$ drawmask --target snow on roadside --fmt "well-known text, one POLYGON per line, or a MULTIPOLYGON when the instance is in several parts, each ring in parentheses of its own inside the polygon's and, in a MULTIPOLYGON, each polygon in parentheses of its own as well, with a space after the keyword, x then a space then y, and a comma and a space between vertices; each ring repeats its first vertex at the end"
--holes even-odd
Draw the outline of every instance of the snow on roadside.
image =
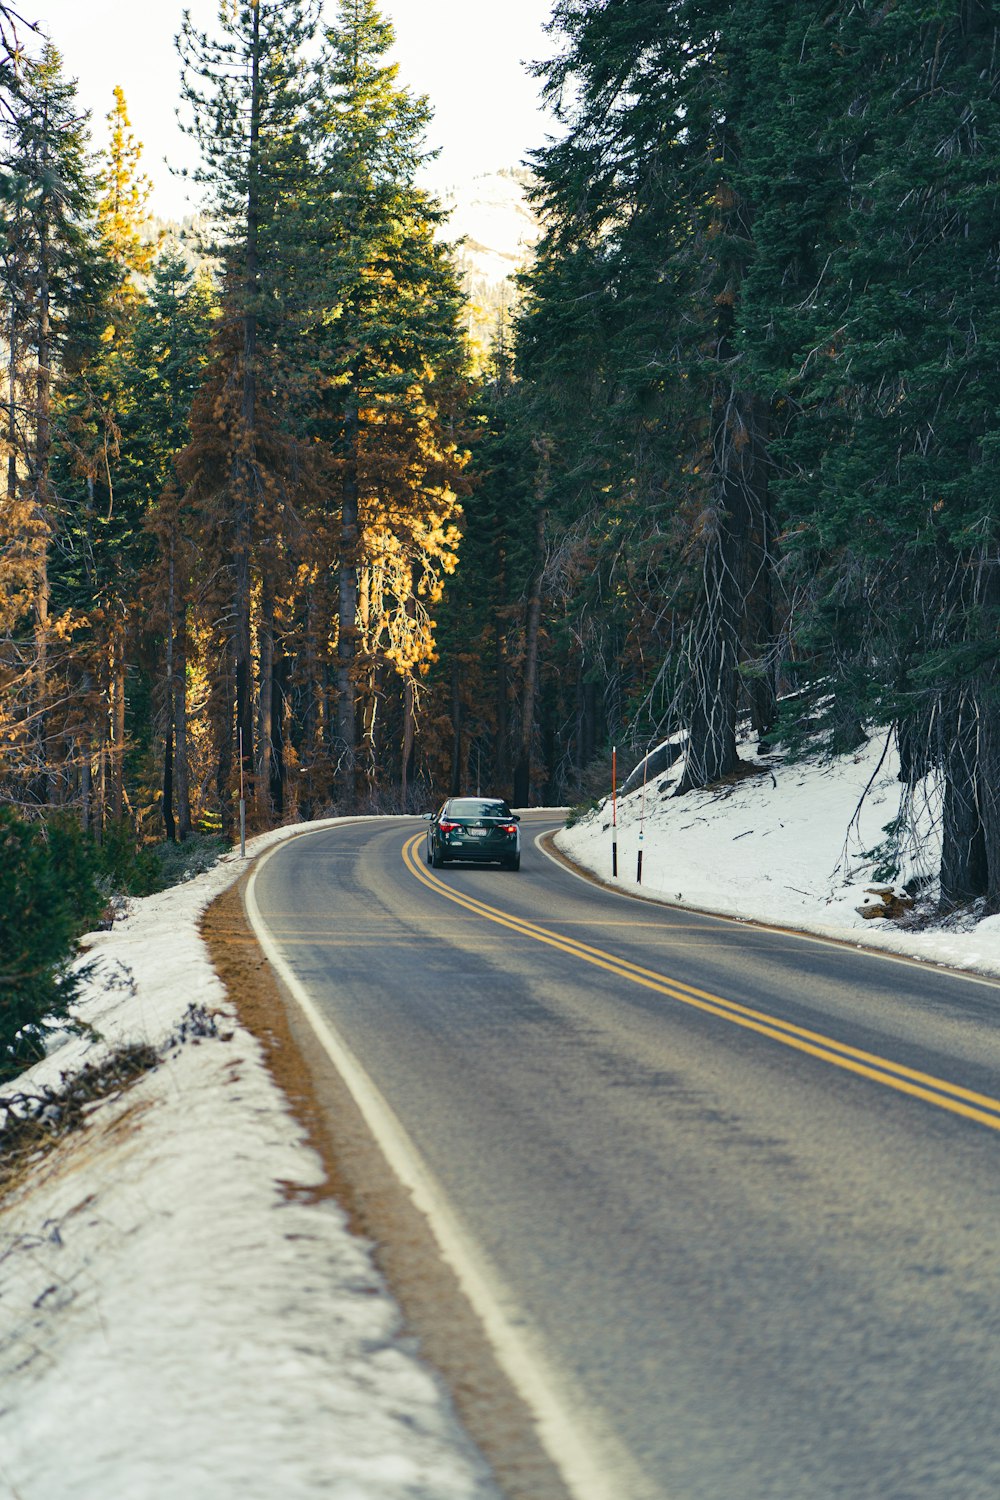
MULTIPOLYGON (((863 918, 857 912, 867 886, 889 882, 876 876, 891 825, 899 815, 898 761, 882 735, 875 735, 858 755, 788 763, 769 758, 757 773, 719 787, 672 797, 680 767, 647 783, 644 802, 641 786, 617 802, 618 887, 684 907, 783 926, 990 975, 1000 975, 1000 917, 966 918, 916 930, 911 919, 863 918), (640 831, 643 854, 642 884, 636 883, 640 831)), ((612 806, 609 798, 601 807, 555 837, 560 850, 584 868, 610 881, 612 870, 612 806)), ((938 866, 939 855, 934 836, 933 792, 920 812, 927 836, 922 866, 904 858, 900 881, 938 866)), ((740 748, 744 761, 757 761, 757 745, 752 740, 740 748)))
MULTIPOLYGON (((111 1044, 144 1041, 163 1048, 193 1004, 224 1012, 219 1037, 179 1045, 120 1099, 96 1106, 85 1130, 37 1164, 29 1180, 0 1202, 0 1494, 21 1500, 94 1500, 112 1494, 134 1500, 313 1500, 495 1500, 497 1492, 484 1465, 461 1431, 443 1388, 416 1357, 364 1242, 351 1235, 338 1206, 281 1185, 317 1186, 323 1172, 265 1066, 256 1040, 236 1024, 197 928, 202 912, 245 868, 230 854, 206 875, 133 904, 127 918, 88 944, 97 968, 78 1010, 104 1040, 75 1036, 16 1081, 16 1088, 58 1084, 60 1074, 101 1058, 111 1044)), ((252 854, 297 829, 255 839, 252 854)))

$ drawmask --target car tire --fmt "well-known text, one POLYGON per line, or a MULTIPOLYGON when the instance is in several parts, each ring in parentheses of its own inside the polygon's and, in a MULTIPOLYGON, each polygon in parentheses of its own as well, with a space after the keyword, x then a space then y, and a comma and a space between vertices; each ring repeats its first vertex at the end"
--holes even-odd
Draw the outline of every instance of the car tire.
POLYGON ((434 846, 432 846, 431 855, 431 863, 433 868, 438 869, 442 868, 444 864, 443 854, 434 846))
POLYGON ((430 866, 433 864, 432 845, 428 839, 426 850, 426 863, 430 866))
POLYGON ((505 859, 504 864, 505 869, 516 872, 520 867, 520 854, 519 852, 513 856, 505 859))

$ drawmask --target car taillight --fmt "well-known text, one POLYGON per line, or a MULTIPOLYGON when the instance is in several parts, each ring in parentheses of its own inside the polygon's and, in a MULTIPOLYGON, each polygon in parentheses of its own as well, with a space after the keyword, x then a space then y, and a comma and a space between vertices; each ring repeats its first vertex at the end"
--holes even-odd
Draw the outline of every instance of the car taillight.
POLYGON ((441 821, 438 826, 441 833, 449 833, 461 826, 456 823, 441 821))
POLYGON ((517 824, 501 824, 499 827, 501 832, 508 834, 514 834, 517 830, 517 824))

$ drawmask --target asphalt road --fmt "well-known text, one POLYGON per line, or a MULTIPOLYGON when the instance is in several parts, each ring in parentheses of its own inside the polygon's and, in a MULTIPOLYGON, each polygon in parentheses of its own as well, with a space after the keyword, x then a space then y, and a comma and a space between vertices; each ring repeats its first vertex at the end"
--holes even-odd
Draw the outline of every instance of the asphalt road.
POLYGON ((525 815, 521 873, 463 867, 428 871, 414 820, 358 822, 282 844, 258 871, 254 898, 278 952, 390 1111, 495 1307, 495 1325, 553 1404, 543 1420, 580 1500, 998 1500, 1000 1484, 1000 987, 811 940, 629 901, 576 878, 540 853, 532 840, 552 817, 525 815))

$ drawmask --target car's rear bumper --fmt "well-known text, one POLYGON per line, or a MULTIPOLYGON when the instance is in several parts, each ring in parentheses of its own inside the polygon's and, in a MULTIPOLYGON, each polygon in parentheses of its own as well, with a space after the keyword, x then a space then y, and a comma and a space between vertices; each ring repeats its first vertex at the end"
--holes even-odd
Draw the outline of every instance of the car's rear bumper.
POLYGON ((517 844, 513 842, 501 844, 459 844, 445 843, 440 848, 445 859, 480 863, 499 862, 514 857, 517 852, 517 844))

